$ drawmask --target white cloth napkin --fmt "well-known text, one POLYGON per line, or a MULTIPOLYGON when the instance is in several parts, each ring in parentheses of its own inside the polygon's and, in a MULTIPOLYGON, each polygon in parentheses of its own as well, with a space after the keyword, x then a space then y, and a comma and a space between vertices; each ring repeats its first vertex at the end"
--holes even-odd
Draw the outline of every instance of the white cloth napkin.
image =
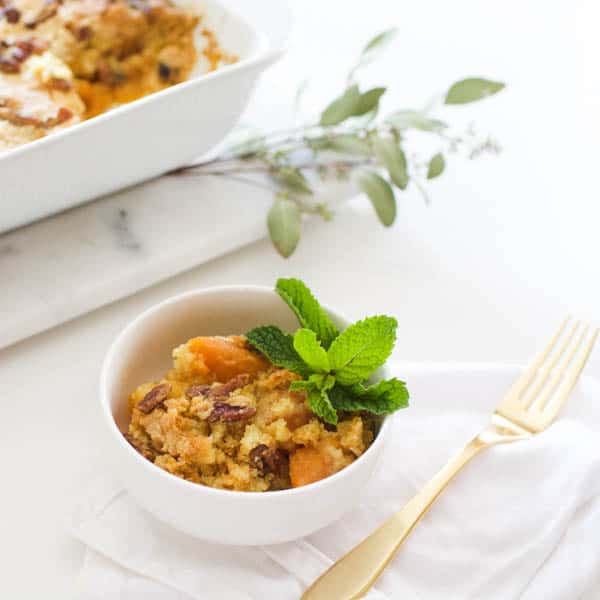
MULTIPOLYGON (((103 478, 93 483, 72 517, 72 533, 87 546, 85 562, 79 580, 78 592, 80 599, 163 600, 293 600, 334 560, 344 553, 404 504, 447 459, 479 431, 517 371, 510 368, 397 365, 396 374, 408 380, 413 406, 394 417, 394 429, 379 470, 357 507, 340 521, 303 540, 274 546, 250 548, 226 547, 202 542, 174 531, 140 509, 119 484, 103 478)), ((600 572, 600 383, 584 379, 560 421, 533 440, 495 447, 475 459, 446 491, 414 531, 368 597, 372 600, 443 600, 498 599, 555 600, 599 597, 592 591, 600 572)))

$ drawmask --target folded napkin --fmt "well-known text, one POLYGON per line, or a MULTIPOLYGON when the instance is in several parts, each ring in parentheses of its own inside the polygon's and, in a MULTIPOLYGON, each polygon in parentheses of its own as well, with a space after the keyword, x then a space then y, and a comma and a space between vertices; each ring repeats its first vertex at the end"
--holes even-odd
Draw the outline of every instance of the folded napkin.
MULTIPOLYGON (((118 598, 124 600, 292 600, 338 557, 345 553, 412 497, 446 460, 484 426, 492 410, 518 371, 511 367, 425 366, 397 364, 395 373, 408 381, 412 397, 411 408, 394 416, 393 431, 376 476, 355 509, 337 522, 303 540, 273 546, 249 548, 221 546, 200 541, 168 528, 137 506, 119 484, 104 478, 93 483, 72 517, 71 532, 86 545, 86 556, 78 583, 79 599, 93 600, 118 598)), ((499 446, 479 456, 457 477, 409 537, 372 592, 368 600, 440 600, 498 599, 555 600, 600 597, 597 587, 600 565, 600 383, 588 378, 582 382, 561 419, 549 430, 531 440, 499 446)))

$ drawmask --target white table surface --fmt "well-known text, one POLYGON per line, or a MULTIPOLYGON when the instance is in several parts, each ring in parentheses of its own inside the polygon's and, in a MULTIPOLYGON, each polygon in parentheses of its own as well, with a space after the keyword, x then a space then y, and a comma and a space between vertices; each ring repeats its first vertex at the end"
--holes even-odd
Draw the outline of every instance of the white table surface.
MULTIPOLYGON (((383 312, 395 314, 401 323, 397 357, 420 361, 524 361, 567 309, 599 321, 600 309, 597 158, 600 43, 595 39, 599 10, 590 2, 480 2, 476 0, 445 2, 294 0, 297 23, 289 56, 265 77, 246 120, 265 124, 267 114, 282 119, 293 92, 293 82, 317 70, 309 102, 327 101, 336 88, 330 73, 341 73, 370 34, 395 23, 401 28, 398 42, 387 58, 369 70, 368 82, 389 82, 393 87, 391 107, 422 104, 431 94, 463 76, 482 75, 506 81, 510 85, 502 95, 461 112, 475 117, 480 129, 495 132, 505 148, 502 157, 452 163, 444 177, 430 186, 433 203, 427 208, 414 190, 400 197, 398 222, 390 231, 379 227, 363 199, 340 208, 333 224, 309 223, 297 254, 287 262, 277 256, 265 240, 0 352, 0 379, 3 391, 1 448, 3 459, 0 500, 0 596, 4 598, 71 598, 84 549, 69 537, 64 523, 84 481, 106 467, 97 435, 96 383, 102 357, 115 334, 145 307, 176 293, 196 287, 229 283, 272 284, 278 276, 290 275, 303 277, 322 299, 354 317, 383 312)), ((597 351, 589 372, 600 376, 600 355, 597 351)))

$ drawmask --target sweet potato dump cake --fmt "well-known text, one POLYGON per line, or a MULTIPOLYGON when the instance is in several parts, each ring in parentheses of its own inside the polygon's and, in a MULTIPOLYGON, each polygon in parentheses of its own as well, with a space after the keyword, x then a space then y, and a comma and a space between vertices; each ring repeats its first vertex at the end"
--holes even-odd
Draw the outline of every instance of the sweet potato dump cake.
POLYGON ((301 378, 289 370, 275 366, 248 344, 244 336, 194 338, 173 350, 173 367, 162 380, 140 385, 129 397, 131 421, 125 437, 148 460, 175 475, 196 483, 229 490, 248 491, 278 490, 305 485, 333 474, 351 463, 367 449, 374 437, 375 419, 363 413, 341 413, 337 426, 327 425, 315 415, 307 404, 305 392, 289 391, 291 382, 301 378))
POLYGON ((169 0, 0 0, 0 150, 24 143, 103 112, 116 105, 127 102, 183 81, 189 76, 200 57, 209 71, 234 60, 222 51, 211 32, 204 28, 200 48, 196 48, 197 34, 201 19, 198 15, 177 6, 169 0))

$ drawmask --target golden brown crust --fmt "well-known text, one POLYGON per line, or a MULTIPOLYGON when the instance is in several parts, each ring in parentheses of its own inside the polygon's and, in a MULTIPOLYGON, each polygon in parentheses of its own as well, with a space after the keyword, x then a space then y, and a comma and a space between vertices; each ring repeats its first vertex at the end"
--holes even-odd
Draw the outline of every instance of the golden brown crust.
POLYGON ((182 478, 208 486, 241 491, 262 491, 283 489, 307 484, 339 471, 363 453, 373 439, 373 424, 359 415, 345 415, 336 429, 327 428, 309 408, 304 393, 289 391, 290 384, 299 377, 285 369, 275 367, 249 349, 243 336, 231 336, 227 338, 194 338, 173 351, 174 367, 162 381, 142 384, 129 397, 131 420, 127 434, 129 441, 140 453, 160 467, 182 478), (220 383, 214 372, 207 368, 207 363, 214 364, 221 373, 224 367, 218 364, 218 355, 223 357, 230 380, 220 383), (144 400, 158 395, 162 398, 147 412, 141 410, 144 400), (242 366, 252 369, 250 373, 239 372, 233 361, 234 356, 242 366), (246 353, 260 360, 260 371, 252 370, 255 365, 246 353), (214 353, 210 357, 201 355, 202 349, 214 353), (157 389, 168 390, 167 397, 157 393, 157 389))
MULTIPOLYGON (((19 118, 6 110, 0 111, 0 149, 13 146, 46 134, 56 126, 67 122, 50 120, 66 107, 73 115, 68 124, 97 115, 116 105, 128 102, 186 80, 194 68, 198 58, 195 40, 200 16, 176 6, 169 0, 9 0, 0 0, 0 88, 0 101, 13 100, 23 104, 23 98, 18 99, 18 89, 11 93, 10 86, 25 86, 32 92, 46 95, 47 113, 33 121, 19 118), (30 77, 29 62, 39 71, 49 71, 42 77, 30 77), (56 91, 72 94, 68 104, 60 104, 61 98, 54 95, 56 91), (60 72, 55 77, 52 70, 60 72), (19 132, 17 127, 26 127, 19 132)), ((222 51, 211 33, 206 31, 204 35, 205 45, 202 51, 210 70, 235 59, 222 51)), ((30 112, 27 105, 23 105, 22 116, 30 112)))

